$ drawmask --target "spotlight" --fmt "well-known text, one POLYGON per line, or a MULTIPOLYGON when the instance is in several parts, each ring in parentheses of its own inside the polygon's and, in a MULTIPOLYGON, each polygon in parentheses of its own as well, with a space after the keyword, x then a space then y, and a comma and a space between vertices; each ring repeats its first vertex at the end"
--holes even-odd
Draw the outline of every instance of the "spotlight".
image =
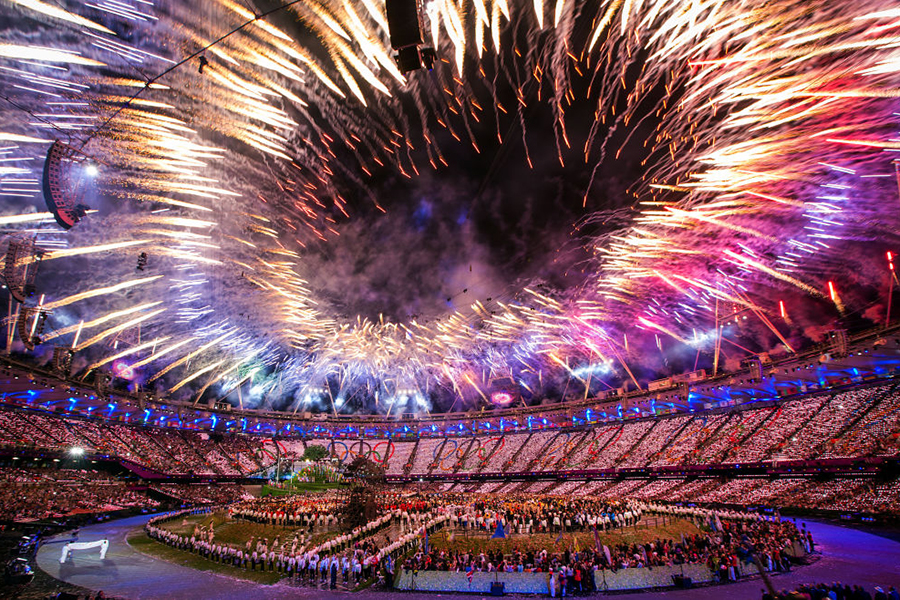
POLYGON ((72 456, 77 457, 83 456, 84 452, 84 449, 76 446, 69 449, 69 452, 72 456))
POLYGON ((86 175, 90 177, 95 177, 99 174, 99 170, 97 166, 92 163, 88 163, 84 170, 86 175))

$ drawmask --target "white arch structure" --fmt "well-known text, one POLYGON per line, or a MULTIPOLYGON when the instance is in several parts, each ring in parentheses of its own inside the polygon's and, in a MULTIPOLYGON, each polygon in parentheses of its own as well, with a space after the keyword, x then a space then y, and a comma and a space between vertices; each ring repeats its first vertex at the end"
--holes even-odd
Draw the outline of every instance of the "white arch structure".
POLYGON ((72 550, 84 550, 100 547, 100 560, 106 559, 105 558, 109 545, 108 539, 103 539, 90 542, 70 542, 64 545, 60 559, 61 564, 65 563, 68 558, 72 550))

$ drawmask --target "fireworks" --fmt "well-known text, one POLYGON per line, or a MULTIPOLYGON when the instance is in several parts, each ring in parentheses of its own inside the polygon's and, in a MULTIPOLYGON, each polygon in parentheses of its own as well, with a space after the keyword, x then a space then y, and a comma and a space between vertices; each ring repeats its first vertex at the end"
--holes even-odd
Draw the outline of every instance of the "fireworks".
POLYGON ((9 271, 31 279, 44 299, 39 309, 32 298, 7 310, 8 341, 21 311, 45 311, 50 321, 40 343, 70 345, 82 359, 75 375, 83 377, 127 356, 142 385, 199 399, 213 386, 226 394, 250 381, 253 392, 240 397, 294 411, 346 407, 387 412, 427 408, 431 398, 450 397, 441 407, 486 403, 489 380, 508 376, 533 398, 570 392, 578 396, 636 377, 625 360, 648 363, 670 343, 708 353, 718 369, 722 337, 743 311, 764 328, 756 347, 793 350, 791 337, 802 336, 803 304, 831 300, 835 318, 865 299, 850 289, 878 285, 883 244, 897 244, 896 99, 900 93, 897 11, 879 2, 762 3, 613 0, 591 3, 492 0, 427 2, 424 25, 439 56, 433 75, 403 77, 390 55, 383 3, 376 0, 298 2, 261 17, 240 3, 122 2, 63 7, 32 0, 17 0, 3 9, 21 28, 7 30, 0 41, 0 78, 8 95, 0 136, 0 225, 6 234, 34 236, 36 252, 9 271), (475 152, 519 128, 529 167, 532 160, 525 128, 527 111, 544 106, 551 112, 558 163, 597 172, 600 164, 633 151, 613 135, 645 136, 642 177, 631 187, 634 211, 611 214, 589 190, 584 199, 584 224, 615 222, 578 242, 592 254, 584 284, 565 289, 525 286, 434 319, 399 322, 342 314, 317 297, 303 269, 310 249, 327 245, 354 214, 348 194, 367 196, 380 211, 392 210, 366 186, 374 171, 388 169, 410 179, 448 165, 441 144, 458 144, 475 152), (89 205, 105 205, 64 235, 43 212, 32 212, 42 152, 57 137, 102 165, 95 181, 79 183, 89 205))

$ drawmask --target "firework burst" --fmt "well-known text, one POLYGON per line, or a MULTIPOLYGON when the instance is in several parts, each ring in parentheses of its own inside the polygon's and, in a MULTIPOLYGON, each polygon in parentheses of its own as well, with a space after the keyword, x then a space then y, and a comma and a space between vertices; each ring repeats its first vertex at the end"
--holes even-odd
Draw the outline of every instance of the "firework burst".
POLYGON ((830 306, 831 319, 865 307, 885 276, 880 258, 897 237, 896 120, 900 13, 881 2, 755 2, 606 0, 594 3, 431 0, 424 7, 425 27, 440 57, 433 73, 402 76, 390 54, 384 4, 378 0, 304 0, 264 12, 239 2, 48 4, 35 0, 16 0, 2 10, 15 25, 0 37, 0 72, 6 104, 0 124, 0 220, 8 245, 4 272, 10 284, 32 285, 45 300, 8 301, 6 352, 23 351, 14 331, 20 322, 38 336, 37 356, 60 344, 76 351, 74 377, 86 378, 117 360, 130 360, 136 383, 197 402, 238 391, 239 402, 291 410, 426 411, 437 397, 441 408, 486 402, 492 380, 510 378, 527 398, 588 394, 629 381, 640 386, 634 362, 651 376, 654 349, 685 346, 718 367, 726 335, 753 337, 756 350, 793 350, 812 314, 830 306), (562 290, 533 282, 434 318, 401 322, 343 314, 319 299, 303 270, 310 253, 334 241, 363 199, 382 212, 392 208, 369 183, 385 170, 410 178, 446 170, 448 145, 477 153, 518 136, 528 166, 534 166, 527 126, 532 109, 549 112, 558 163, 592 173, 584 199, 578 244, 591 254, 582 283, 562 290), (73 162, 68 177, 86 203, 99 209, 66 233, 43 210, 39 184, 42 156, 57 138, 100 167, 96 178, 73 162), (594 191, 603 166, 631 152, 633 138, 642 146, 642 174, 628 191, 630 208, 611 212, 594 191), (734 329, 749 317, 763 333, 734 329), (50 324, 36 333, 42 313, 50 324))

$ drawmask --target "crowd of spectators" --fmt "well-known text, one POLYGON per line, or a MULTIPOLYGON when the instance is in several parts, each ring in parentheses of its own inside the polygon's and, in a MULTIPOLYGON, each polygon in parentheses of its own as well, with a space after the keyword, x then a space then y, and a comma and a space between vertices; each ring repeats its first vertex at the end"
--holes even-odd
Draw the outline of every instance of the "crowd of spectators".
MULTIPOLYGON (((582 431, 541 430, 491 437, 445 439, 425 438, 416 441, 394 441, 392 454, 387 462, 388 473, 487 472, 516 472, 561 469, 642 468, 667 465, 897 455, 900 444, 900 393, 885 385, 795 399, 782 405, 713 414, 686 415, 599 425, 582 431)), ((298 460, 305 446, 302 440, 281 441, 277 452, 261 438, 245 435, 215 435, 187 430, 150 428, 134 424, 66 417, 34 411, 0 410, 0 443, 24 447, 67 449, 80 445, 88 453, 107 454, 167 473, 238 476, 259 472, 272 464, 276 455, 298 460)), ((606 499, 624 498, 731 504, 752 504, 900 514, 900 479, 839 478, 728 479, 724 478, 666 479, 597 479, 590 481, 483 481, 441 484, 441 491, 485 494, 560 493, 606 499)), ((118 482, 90 483, 86 493, 59 495, 64 483, 43 480, 11 482, 2 493, 2 514, 7 517, 37 518, 81 510, 135 505, 148 500, 143 493, 131 491, 118 482), (36 505, 22 508, 25 486, 36 505)), ((172 495, 190 503, 222 503, 241 498, 232 488, 185 486, 172 495)))
POLYGON ((414 443, 392 442, 393 446, 393 452, 387 460, 385 470, 386 474, 399 475, 404 474, 404 469, 407 465, 411 457, 411 454, 415 445, 414 443))
MULTIPOLYGON (((856 511, 887 514, 900 514, 900 479, 884 480, 864 477, 848 478, 837 478, 827 481, 816 478, 798 478, 781 479, 755 478, 735 479, 713 478, 688 481, 680 479, 657 480, 653 482, 643 481, 640 487, 628 490, 629 497, 684 502, 735 504, 758 504, 770 506, 856 511)), ((617 495, 624 491, 624 483, 607 482, 608 487, 599 493, 617 495)))
POLYGON ((149 497, 142 490, 134 489, 124 482, 110 478, 105 474, 87 470, 41 469, 28 469, 10 468, 0 470, 0 521, 26 522, 64 517, 82 513, 92 513, 112 511, 132 507, 155 507, 160 503, 149 497))
MULTIPOLYGON (((521 433, 507 434, 504 439, 483 437, 476 440, 474 451, 464 452, 464 438, 453 446, 456 452, 441 452, 443 459, 435 460, 444 438, 425 438, 417 442, 395 442, 396 452, 406 456, 416 447, 409 471, 412 475, 433 472, 438 467, 455 472, 527 472, 568 469, 642 468, 686 464, 744 463, 771 460, 796 460, 897 454, 900 450, 900 394, 887 386, 856 389, 795 399, 782 405, 712 414, 703 413, 599 425, 587 431, 540 430, 529 434, 521 433)), ((401 472, 395 465, 388 472, 401 472)))
MULTIPOLYGON (((422 474, 444 472, 527 472, 576 469, 642 468, 686 464, 725 464, 763 461, 896 455, 900 450, 900 393, 885 385, 796 398, 781 405, 714 413, 701 413, 601 424, 581 431, 540 430, 474 438, 425 437, 417 441, 395 440, 386 467, 387 474, 422 474)), ((0 410, 0 444, 57 448, 83 446, 93 451, 125 458, 168 473, 235 476, 261 472, 274 463, 277 454, 271 441, 257 436, 237 434, 216 435, 174 428, 147 428, 135 423, 73 418, 32 411, 0 410)), ((306 444, 301 440, 279 440, 282 458, 299 459, 306 444)), ((317 441, 329 448, 330 439, 317 441)))
POLYGON ((614 466, 628 468, 639 467, 651 464, 651 459, 681 438, 677 434, 692 420, 688 417, 678 417, 676 418, 663 419, 649 427, 639 444, 635 444, 621 455, 614 466))
POLYGON ((210 484, 151 484, 150 489, 169 497, 178 499, 182 504, 191 505, 224 505, 252 498, 252 495, 239 485, 222 483, 210 484))
MULTIPOLYGON (((443 438, 426 438, 420 440, 416 449, 411 458, 412 463, 411 473, 426 473, 433 469, 436 465, 435 455, 438 448, 443 442, 443 438)), ((404 442, 407 443, 415 443, 413 442, 404 442)))
POLYGON ((140 425, 100 420, 79 419, 35 412, 0 410, 0 443, 18 447, 36 447, 63 450, 80 447, 91 453, 114 456, 136 462, 150 468, 172 474, 216 475, 238 476, 260 472, 275 462, 272 453, 263 451, 262 440, 239 435, 227 435, 213 440, 208 433, 176 429, 147 428, 140 425))
POLYGON ((554 482, 540 481, 527 484, 525 488, 515 489, 522 483, 516 482, 507 483, 495 481, 460 484, 445 484, 440 491, 501 494, 514 492, 560 494, 571 496, 592 496, 609 499, 626 497, 646 501, 666 501, 740 505, 755 504, 767 506, 855 511, 885 514, 900 514, 900 479, 883 480, 871 478, 836 478, 827 482, 817 478, 790 478, 782 479, 754 478, 732 479, 715 477, 690 480, 674 478, 649 480, 639 479, 554 482))
POLYGON ((435 492, 457 492, 483 494, 505 494, 516 493, 561 495, 573 497, 589 496, 605 499, 628 498, 645 501, 687 502, 705 504, 753 505, 862 512, 881 514, 900 514, 900 479, 885 480, 869 477, 838 477, 828 481, 813 477, 796 477, 779 479, 759 478, 745 478, 733 479, 718 477, 688 479, 672 477, 664 479, 613 479, 525 482, 489 481, 433 484, 435 492))
POLYGON ((487 462, 489 466, 503 472, 508 471, 519 456, 530 435, 526 433, 519 433, 506 435, 504 445, 494 452, 493 456, 485 455, 485 450, 479 445, 474 449, 470 451, 470 457, 467 462, 466 467, 473 466, 477 463, 487 462))
MULTIPOLYGON (((507 472, 519 472, 531 469, 540 470, 544 467, 541 462, 546 461, 549 465, 551 456, 558 458, 557 451, 553 446, 554 440, 558 437, 559 433, 555 431, 536 431, 518 451, 508 464, 507 472)), ((484 466, 482 471, 495 472, 502 470, 502 466, 491 460, 489 464, 484 466)))

